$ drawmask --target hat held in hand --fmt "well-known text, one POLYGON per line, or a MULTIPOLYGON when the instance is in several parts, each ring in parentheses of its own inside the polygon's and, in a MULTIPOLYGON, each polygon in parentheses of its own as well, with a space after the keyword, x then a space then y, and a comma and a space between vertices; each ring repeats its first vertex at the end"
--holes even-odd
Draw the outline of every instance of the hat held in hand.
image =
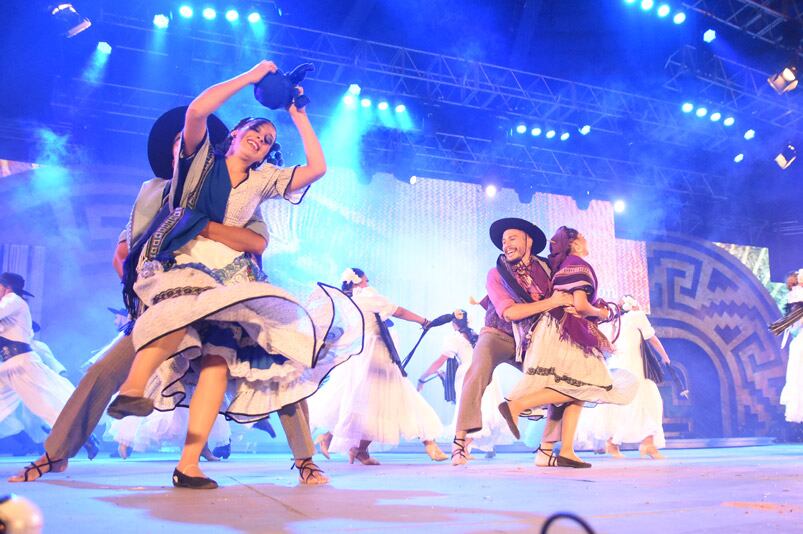
POLYGON ((254 94, 256 100, 269 109, 286 109, 293 103, 299 109, 305 107, 310 101, 306 95, 302 95, 297 87, 305 77, 306 73, 316 70, 311 63, 304 63, 294 68, 290 73, 285 74, 280 70, 266 75, 255 85, 254 94))

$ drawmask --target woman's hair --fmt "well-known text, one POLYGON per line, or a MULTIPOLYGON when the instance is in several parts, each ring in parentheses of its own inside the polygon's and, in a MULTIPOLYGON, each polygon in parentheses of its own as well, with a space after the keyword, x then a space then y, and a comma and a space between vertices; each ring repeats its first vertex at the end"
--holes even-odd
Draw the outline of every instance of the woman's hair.
POLYGON ((571 252, 571 243, 579 237, 579 232, 575 229, 565 226, 561 226, 555 233, 550 241, 550 253, 548 258, 551 270, 554 274, 558 270, 567 257, 571 252))
POLYGON ((475 346, 478 339, 478 335, 474 330, 469 327, 467 313, 465 310, 460 309, 454 311, 452 322, 458 327, 458 331, 467 339, 473 348, 475 346))
MULTIPOLYGON (((263 118, 246 117, 240 120, 231 130, 226 138, 215 147, 216 151, 219 156, 225 156, 227 153, 233 141, 233 132, 238 131, 248 124, 247 130, 256 130, 261 126, 266 124, 272 126, 276 131, 276 126, 269 119, 263 118)), ((265 158, 261 161, 257 162, 250 166, 251 169, 255 169, 266 162, 277 166, 283 166, 283 161, 280 144, 274 141, 265 158)))
POLYGON ((792 271, 787 274, 786 283, 787 289, 791 290, 793 287, 799 283, 799 275, 798 271, 792 271))
MULTIPOLYGON (((347 296, 352 296, 353 292, 354 283, 350 281, 343 281, 341 285, 341 289, 347 296)), ((352 267, 351 270, 358 276, 362 278, 365 274, 364 271, 356 267, 352 267)))

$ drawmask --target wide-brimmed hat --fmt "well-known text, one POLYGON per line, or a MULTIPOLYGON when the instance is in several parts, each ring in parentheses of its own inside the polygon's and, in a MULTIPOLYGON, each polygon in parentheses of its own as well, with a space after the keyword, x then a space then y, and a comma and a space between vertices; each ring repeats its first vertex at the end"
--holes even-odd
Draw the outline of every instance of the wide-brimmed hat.
POLYGON ((511 229, 521 230, 531 238, 533 242, 531 252, 533 254, 538 254, 545 248, 547 241, 545 234, 539 227, 528 221, 520 218, 503 218, 492 223, 489 233, 491 240, 498 249, 502 250, 502 238, 505 231, 511 229))
POLYGON ((25 281, 23 277, 15 273, 7 272, 0 274, 0 284, 11 289, 15 293, 20 296, 32 296, 34 295, 24 289, 25 281))
MULTIPOLYGON (((148 139, 148 158, 155 177, 167 179, 172 178, 173 168, 173 143, 176 136, 183 128, 188 106, 181 106, 170 110, 161 115, 155 122, 151 129, 148 139)), ((228 134, 228 130, 224 123, 212 113, 207 120, 207 127, 210 137, 210 141, 213 146, 224 140, 228 134)))

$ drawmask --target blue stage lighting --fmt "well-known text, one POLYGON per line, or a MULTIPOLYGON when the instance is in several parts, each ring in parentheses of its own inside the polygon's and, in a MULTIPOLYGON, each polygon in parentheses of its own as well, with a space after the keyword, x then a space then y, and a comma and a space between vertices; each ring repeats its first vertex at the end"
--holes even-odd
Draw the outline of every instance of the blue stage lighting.
POLYGON ((673 23, 677 25, 679 25, 685 22, 686 18, 686 14, 682 12, 679 12, 674 15, 673 19, 673 23))
POLYGON ((97 51, 101 53, 102 54, 107 55, 111 54, 112 50, 111 46, 108 42, 102 41, 97 43, 97 51))
POLYGON ((524 134, 527 130, 527 126, 525 124, 521 123, 516 126, 516 132, 520 134, 524 134))
POLYGON ((681 108, 684 113, 689 113, 694 109, 694 105, 690 102, 686 102, 682 104, 681 108))
POLYGON ((704 32, 703 37, 704 42, 709 43, 713 42, 716 38, 717 36, 716 31, 712 29, 709 29, 704 32))
POLYGON ((230 9, 226 11, 225 16, 226 20, 230 22, 236 22, 239 18, 239 13, 234 9, 230 9))
POLYGON ((733 125, 735 123, 735 119, 732 117, 728 117, 723 120, 723 124, 728 127, 733 125))
POLYGON ((169 19, 166 15, 162 14, 156 14, 153 19, 153 23, 157 28, 164 29, 169 26, 169 19))
POLYGON ((386 101, 382 101, 378 103, 377 108, 382 111, 388 110, 389 106, 388 102, 386 101))
POLYGON ((613 206, 615 212, 620 214, 624 212, 626 208, 626 204, 624 200, 619 199, 614 201, 613 206))
POLYGON ((645 11, 648 11, 653 8, 654 4, 654 0, 642 0, 640 4, 641 9, 645 11))
POLYGON ((372 104, 372 103, 371 99, 367 98, 362 98, 360 102, 361 107, 365 108, 369 108, 372 104))
POLYGON ((662 18, 668 16, 671 11, 671 10, 670 6, 666 4, 661 4, 663 5, 660 5, 657 11, 658 16, 662 18))
POLYGON ((579 132, 583 135, 587 135, 589 132, 590 134, 591 129, 590 125, 585 124, 580 129, 579 127, 579 132))
POLYGON ((396 104, 395 111, 397 113, 402 113, 406 111, 406 106, 403 104, 398 104, 397 106, 396 104))
POLYGON ((633 5, 631 4, 635 4, 636 0, 624 0, 626 4, 633 5))
POLYGON ((350 84, 348 89, 348 93, 356 96, 360 94, 361 92, 361 88, 358 84, 354 83, 356 84, 350 84))
POLYGON ((485 193, 487 197, 492 198, 496 196, 497 192, 497 188, 494 184, 490 184, 485 187, 485 193))
POLYGON ((215 19, 217 15, 216 10, 210 7, 208 7, 203 9, 202 14, 203 17, 208 20, 213 20, 215 19))
POLYGON ((179 13, 182 17, 187 18, 188 18, 192 17, 194 12, 193 11, 192 7, 188 5, 182 5, 179 9, 179 13))
POLYGON ((248 22, 253 24, 257 23, 261 21, 261 15, 257 12, 251 12, 248 16, 247 18, 248 22))
POLYGON ((565 141, 569 139, 570 135, 570 133, 568 132, 563 132, 560 136, 560 140, 563 141, 565 141))
POLYGON ((712 122, 716 122, 720 120, 721 118, 721 113, 717 112, 713 112, 709 117, 712 122))
POLYGON ((548 130, 545 135, 545 137, 549 139, 554 138, 556 134, 555 130, 548 130))
POLYGON ((744 154, 742 153, 738 153, 733 159, 734 162, 738 163, 744 160, 744 154))
POLYGON ((532 136, 540 136, 542 132, 541 128, 537 127, 535 127, 531 129, 530 132, 532 136))
POLYGON ((414 175, 412 175, 409 179, 409 183, 412 185, 416 184, 418 180, 418 177, 414 175))
POLYGON ((756 131, 752 129, 748 129, 744 134, 744 139, 747 140, 753 139, 755 136, 756 131))
POLYGON ((356 101, 355 97, 351 94, 348 94, 343 97, 343 101, 346 106, 351 107, 355 105, 356 101))
POLYGON ((695 112, 696 116, 701 118, 706 116, 708 112, 707 108, 701 106, 697 108, 695 112))

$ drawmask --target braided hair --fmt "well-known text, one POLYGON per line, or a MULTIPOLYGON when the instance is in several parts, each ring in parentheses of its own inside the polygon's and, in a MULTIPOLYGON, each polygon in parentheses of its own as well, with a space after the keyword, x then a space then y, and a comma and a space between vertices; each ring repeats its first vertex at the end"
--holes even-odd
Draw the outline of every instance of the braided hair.
MULTIPOLYGON (((244 127, 250 130, 256 130, 261 126, 266 124, 271 126, 276 130, 275 124, 268 119, 259 117, 245 117, 238 122, 231 130, 228 136, 215 147, 216 155, 224 157, 228 151, 233 141, 233 132, 238 131, 244 127)), ((251 165, 250 169, 255 169, 265 163, 268 163, 279 167, 283 166, 283 159, 281 151, 281 146, 278 142, 274 142, 264 159, 251 165)))
MULTIPOLYGON (((353 295, 354 282, 350 281, 342 281, 341 289, 344 293, 350 297, 353 295)), ((364 271, 355 267, 350 268, 357 276, 361 278, 365 276, 364 271)))
POLYGON ((452 322, 458 327, 458 331, 462 334, 471 345, 473 347, 475 346, 478 339, 478 335, 474 330, 469 327, 467 314, 465 310, 459 309, 454 312, 452 322))

